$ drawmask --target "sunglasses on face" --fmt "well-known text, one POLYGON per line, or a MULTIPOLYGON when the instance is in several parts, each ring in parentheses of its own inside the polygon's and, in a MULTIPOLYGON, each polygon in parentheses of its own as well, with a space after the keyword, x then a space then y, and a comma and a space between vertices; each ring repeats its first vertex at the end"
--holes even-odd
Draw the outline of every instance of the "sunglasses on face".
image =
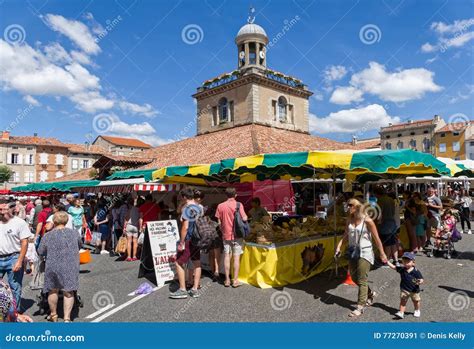
POLYGON ((347 203, 347 207, 352 208, 350 207, 354 207, 354 204, 349 203, 348 205, 347 203))

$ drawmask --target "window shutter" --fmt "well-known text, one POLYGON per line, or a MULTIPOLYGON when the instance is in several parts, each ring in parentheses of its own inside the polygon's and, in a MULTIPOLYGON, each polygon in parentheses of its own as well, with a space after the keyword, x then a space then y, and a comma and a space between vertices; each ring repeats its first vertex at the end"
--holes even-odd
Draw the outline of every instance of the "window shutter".
POLYGON ((228 120, 229 122, 234 121, 234 103, 235 102, 231 101, 229 103, 229 111, 228 120))
POLYGON ((11 153, 7 153, 7 164, 11 164, 11 155, 12 157, 11 153))
POLYGON ((23 155, 22 154, 18 154, 18 164, 21 164, 19 165, 23 164, 23 155))

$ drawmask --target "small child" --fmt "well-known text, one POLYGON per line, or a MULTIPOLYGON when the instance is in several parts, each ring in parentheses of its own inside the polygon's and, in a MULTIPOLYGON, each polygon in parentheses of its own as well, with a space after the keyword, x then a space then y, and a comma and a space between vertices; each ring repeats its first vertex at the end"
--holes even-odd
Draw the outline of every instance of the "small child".
POLYGON ((415 307, 414 316, 419 318, 421 315, 421 308, 420 286, 424 281, 421 272, 415 268, 415 255, 410 252, 405 252, 402 257, 403 266, 398 267, 388 261, 387 263, 391 269, 396 270, 401 276, 401 281, 400 285, 401 291, 400 310, 394 315, 403 320, 408 299, 411 298, 415 307))
POLYGON ((440 230, 438 230, 435 236, 436 240, 435 241, 435 248, 439 248, 441 244, 441 237, 445 236, 446 235, 451 234, 456 224, 456 220, 450 209, 449 209, 444 212, 444 213, 442 217, 442 225, 440 230))

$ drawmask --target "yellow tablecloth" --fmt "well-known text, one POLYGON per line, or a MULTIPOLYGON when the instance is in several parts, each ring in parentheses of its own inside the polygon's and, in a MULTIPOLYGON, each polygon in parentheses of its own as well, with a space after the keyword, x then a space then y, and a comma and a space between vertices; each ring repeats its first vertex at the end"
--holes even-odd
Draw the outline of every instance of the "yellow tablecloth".
MULTIPOLYGON (((312 238, 307 238, 280 244, 276 246, 272 245, 267 246, 251 243, 246 243, 244 249, 244 253, 241 258, 241 264, 239 276, 240 281, 262 288, 280 287, 290 284, 295 284, 312 277, 321 272, 335 267, 333 256, 334 256, 334 237, 316 237, 312 238)), ((337 236, 338 241, 343 236, 337 236)))
MULTIPOLYGON (((261 245, 253 243, 246 243, 244 247, 244 253, 241 258, 239 280, 254 286, 262 288, 281 287, 290 284, 295 284, 310 278, 317 274, 335 267, 333 260, 334 252, 334 237, 321 237, 307 238, 276 245, 261 245)), ((402 226, 399 236, 401 244, 404 248, 409 248, 408 237, 404 226, 402 226)), ((339 262, 339 266, 347 265, 347 259, 341 258, 339 262)), ((337 236, 337 243, 343 236, 337 236)))

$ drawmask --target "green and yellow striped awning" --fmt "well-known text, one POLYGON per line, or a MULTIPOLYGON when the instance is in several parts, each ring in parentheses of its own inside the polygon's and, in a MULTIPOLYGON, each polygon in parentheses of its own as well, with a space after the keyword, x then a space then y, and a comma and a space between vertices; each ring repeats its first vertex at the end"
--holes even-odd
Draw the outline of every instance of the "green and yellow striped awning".
POLYGON ((410 150, 386 150, 384 151, 317 151, 286 153, 264 154, 223 160, 219 163, 203 165, 179 166, 166 167, 153 172, 153 180, 158 180, 166 182, 185 183, 190 183, 190 180, 198 180, 194 184, 204 184, 208 182, 247 182, 270 179, 285 179, 324 178, 348 176, 353 177, 363 174, 384 174, 405 176, 412 175, 445 175, 451 173, 445 164, 431 155, 410 150))
POLYGON ((321 177, 339 175, 360 175, 365 173, 382 174, 412 175, 417 174, 450 174, 449 170, 444 163, 438 160, 430 154, 422 153, 406 149, 408 150, 354 151, 317 151, 275 154, 266 154, 230 159, 222 161, 219 175, 234 174, 252 174, 267 178, 288 176, 294 178, 309 178, 315 175, 321 177))

